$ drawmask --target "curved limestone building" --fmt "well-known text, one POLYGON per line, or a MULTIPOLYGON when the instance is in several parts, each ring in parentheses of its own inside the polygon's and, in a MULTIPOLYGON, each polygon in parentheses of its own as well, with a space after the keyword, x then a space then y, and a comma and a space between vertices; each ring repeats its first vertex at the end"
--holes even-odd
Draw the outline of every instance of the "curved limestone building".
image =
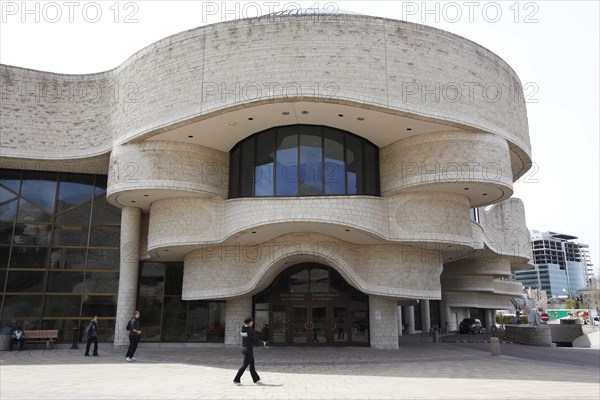
POLYGON ((265 16, 210 25, 173 35, 138 52, 112 71, 86 75, 62 75, 2 65, 1 141, 2 159, 2 274, 3 295, 2 324, 27 319, 35 328, 60 329, 68 336, 71 328, 97 313, 106 333, 117 345, 127 341, 123 326, 136 308, 141 310, 147 341, 238 343, 240 321, 253 314, 263 335, 274 345, 367 345, 378 348, 398 348, 398 336, 438 326, 452 330, 463 317, 476 317, 489 325, 495 309, 508 308, 510 297, 522 295, 521 284, 507 280, 513 270, 525 267, 531 257, 522 201, 511 198, 513 183, 530 168, 531 159, 526 110, 520 81, 512 68, 491 51, 457 35, 417 24, 360 15, 298 14, 265 16), (36 272, 39 282, 24 291, 14 288, 36 272), (43 205, 43 191, 51 201, 43 205))

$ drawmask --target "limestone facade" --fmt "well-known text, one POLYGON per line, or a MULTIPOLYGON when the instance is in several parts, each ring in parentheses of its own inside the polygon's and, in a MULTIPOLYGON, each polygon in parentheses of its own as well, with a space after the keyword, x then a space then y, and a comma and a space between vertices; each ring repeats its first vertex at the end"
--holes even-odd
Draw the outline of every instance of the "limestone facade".
POLYGON ((472 307, 490 310, 507 307, 509 297, 520 295, 521 286, 506 280, 513 269, 528 265, 530 249, 522 202, 511 198, 513 182, 529 170, 531 160, 526 111, 520 82, 514 71, 497 55, 471 41, 437 29, 406 22, 366 16, 337 15, 326 18, 299 15, 252 18, 211 25, 173 35, 137 52, 116 69, 92 75, 62 75, 2 65, 1 142, 4 168, 15 163, 52 162, 84 172, 86 162, 96 162, 109 176, 107 196, 110 203, 123 209, 121 254, 135 255, 122 260, 115 341, 122 340, 120 328, 134 309, 135 264, 141 259, 184 261, 183 300, 214 299, 227 300, 226 344, 239 344, 238 332, 231 326, 252 312, 252 296, 269 286, 280 272, 298 262, 317 262, 335 269, 352 286, 369 296, 370 345, 381 349, 398 347, 398 302, 409 300, 442 300, 441 325, 467 316, 472 307), (367 139, 379 147, 380 196, 263 197, 228 199, 229 151, 240 140, 270 127, 299 123, 337 127, 367 139), (479 221, 470 219, 470 210, 479 206, 479 221))

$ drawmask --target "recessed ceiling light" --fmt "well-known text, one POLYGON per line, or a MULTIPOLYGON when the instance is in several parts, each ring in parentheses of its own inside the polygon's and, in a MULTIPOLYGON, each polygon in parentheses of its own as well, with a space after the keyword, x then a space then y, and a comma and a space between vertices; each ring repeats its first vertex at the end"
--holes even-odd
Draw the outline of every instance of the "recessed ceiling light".
POLYGON ((230 127, 231 126, 234 126, 238 123, 234 122, 229 122, 230 127))
POLYGON ((364 121, 364 117, 357 117, 357 120, 360 121, 364 121))
POLYGON ((286 116, 290 114, 290 113, 286 111, 281 113, 283 114, 281 115, 285 115, 286 116))
POLYGON ((301 113, 305 115, 310 113, 307 111, 302 111, 301 113))

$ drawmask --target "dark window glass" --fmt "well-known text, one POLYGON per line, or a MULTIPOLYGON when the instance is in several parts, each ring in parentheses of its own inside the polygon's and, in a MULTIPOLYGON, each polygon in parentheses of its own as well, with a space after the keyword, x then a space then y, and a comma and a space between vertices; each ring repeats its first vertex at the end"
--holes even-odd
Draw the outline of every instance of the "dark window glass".
POLYGON ((10 268, 46 268, 48 264, 48 248, 44 247, 13 247, 11 253, 10 268))
POLYGON ((295 293, 309 293, 309 273, 308 269, 304 269, 294 274, 290 278, 290 292, 295 293))
POLYGON ((110 225, 114 224, 116 225, 120 224, 120 219, 121 214, 120 209, 113 206, 108 203, 105 197, 99 197, 94 200, 93 214, 92 219, 92 225, 110 225))
POLYGON ((68 295, 62 294, 60 295, 46 295, 45 300, 44 312, 43 317, 80 317, 81 295, 68 295))
POLYGON ((17 201, 15 200, 10 202, 0 205, 0 220, 5 221, 14 221, 15 217, 17 213, 17 201))
MULTIPOLYGON (((0 246, 0 268, 6 268, 8 267, 8 263, 10 251, 10 247, 6 246, 0 246)), ((2 287, 3 283, 0 283, 0 288, 2 287)))
POLYGON ((241 143, 240 167, 241 169, 241 186, 240 195, 243 197, 253 196, 254 178, 255 154, 255 138, 253 137, 241 143))
POLYGON ((120 265, 119 254, 119 249, 89 249, 88 254, 87 265, 87 269, 119 269, 120 265))
POLYGON ((231 198, 235 198, 239 197, 239 192, 240 184, 239 180, 240 176, 240 146, 236 146, 232 151, 230 157, 230 161, 229 190, 229 195, 231 198))
MULTIPOLYGON (((3 318, 27 318, 38 319, 41 313, 42 295, 6 295, 4 298, 4 303, 2 313, 3 318)), ((23 329, 29 329, 31 328, 26 328, 26 324, 23 322, 23 329)), ((36 327, 29 322, 28 326, 36 327)))
POLYGON ((208 305, 209 310, 208 321, 208 332, 207 341, 209 342, 224 343, 225 323, 225 303, 221 302, 209 302, 208 305))
POLYGON ((115 272, 86 272, 85 289, 85 293, 117 293, 118 289, 119 273, 115 272))
POLYGON ((153 262, 142 263, 142 267, 139 280, 139 296, 162 296, 163 294, 165 268, 165 264, 153 262))
POLYGON ((8 170, 2 169, 0 172, 0 183, 13 191, 13 192, 18 193, 20 184, 20 178, 21 172, 14 170, 8 170))
POLYGON ((94 188, 93 184, 94 176, 92 175, 63 175, 59 184, 57 212, 82 204, 91 205, 94 188))
POLYGON ((350 133, 327 127, 307 125, 293 125, 270 129, 256 134, 241 142, 231 150, 230 165, 230 197, 274 196, 289 196, 354 195, 379 195, 379 173, 378 148, 369 142, 350 133), (276 131, 275 158, 273 159, 272 137, 276 131), (273 192, 273 177, 275 186, 273 192))
POLYGON ((162 310, 162 298, 156 297, 139 297, 138 302, 138 309, 143 310, 141 315, 143 335, 143 340, 149 342, 159 342, 161 337, 160 333, 162 310))
POLYGON ((23 171, 23 181, 21 189, 21 194, 24 198, 49 212, 53 212, 55 200, 57 184, 57 173, 51 172, 23 171))
POLYGON ((51 250, 50 261, 50 268, 55 269, 84 269, 85 265, 85 261, 86 249, 70 248, 54 248, 51 250))
POLYGON ((83 272, 74 272, 50 271, 48 277, 47 292, 64 293, 80 293, 84 291, 84 287, 83 282, 84 276, 83 272))
POLYGON ((91 203, 71 209, 61 214, 56 216, 55 223, 62 224, 89 224, 91 207, 91 203))
POLYGON ((48 244, 50 239, 50 225, 17 224, 16 223, 15 230, 13 239, 13 243, 18 244, 40 244, 38 245, 48 244))
MULTIPOLYGON (((91 316, 95 315, 105 317, 116 317, 117 295, 85 295, 83 299, 82 312, 82 316, 91 316)), ((112 331, 111 335, 115 333, 112 331)), ((101 340, 105 339, 103 336, 101 340)), ((114 321, 113 324, 114 327, 114 321)))
POLYGON ((17 194, 12 191, 8 190, 8 189, 1 186, 0 187, 0 203, 3 203, 10 200, 15 199, 16 199, 17 195, 17 194))
POLYGON ((166 267, 165 286, 165 295, 181 295, 182 291, 183 275, 183 263, 171 263, 166 267))
POLYGON ((363 193, 363 185, 362 181, 363 179, 362 162, 363 158, 362 153, 362 141, 357 137, 349 135, 346 135, 346 155, 347 177, 347 186, 348 194, 359 194, 363 193))
POLYGON ((92 226, 91 230, 90 239, 90 246, 98 246, 115 247, 119 247, 120 241, 120 227, 100 227, 92 226))
POLYGON ((206 342, 208 330, 208 306, 207 302, 201 301, 190 301, 188 310, 188 328, 187 332, 189 341, 195 341, 206 342))
POLYGON ((53 243, 58 245, 81 246, 86 246, 88 237, 88 226, 72 226, 64 225, 62 226, 56 226, 54 229, 54 236, 53 243))
POLYGON ((300 195, 314 196, 323 194, 323 187, 322 176, 323 172, 322 165, 322 141, 321 128, 313 126, 302 126, 300 138, 300 152, 299 156, 300 164, 300 195))
MULTIPOLYGON (((104 315, 106 326, 113 326, 116 313, 116 293, 118 289, 118 272, 103 273, 92 271, 84 278, 89 226, 93 203, 93 221, 96 227, 92 241, 101 247, 112 247, 107 249, 91 249, 88 258, 91 270, 119 270, 120 210, 106 202, 106 176, 44 172, 0 170, 0 221, 0 244, 13 243, 12 247, 7 245, 0 246, 0 291, 10 290, 14 293, 56 293, 37 296, 3 296, 3 308, 0 312, 4 320, 20 320, 29 329, 36 329, 44 313, 50 317, 43 320, 47 330, 69 323, 67 341, 71 341, 71 325, 88 322, 89 317, 81 320, 80 310, 81 298, 78 293, 101 293, 93 296, 86 295, 85 312, 104 315)), ((110 332, 105 338, 111 338, 114 333, 110 332)))
POLYGON ((29 202, 22 198, 19 203, 17 218, 18 221, 29 222, 51 222, 51 213, 29 202))
POLYGON ((275 133, 273 129, 256 135, 256 150, 255 173, 255 196, 273 196, 274 155, 275 149, 275 133))
POLYGON ((310 289, 311 293, 320 293, 329 292, 329 273, 326 269, 314 268, 310 272, 310 289))
POLYGON ((7 244, 12 242, 13 223, 0 223, 0 243, 2 243, 7 244))
POLYGON ((366 302, 358 301, 352 301, 352 332, 351 332, 353 341, 367 343, 369 340, 369 328, 368 309, 368 305, 366 302))
POLYGON ((42 292, 45 273, 44 271, 9 271, 6 287, 7 292, 25 293, 26 292, 42 292))
POLYGON ((162 333, 161 341, 170 342, 181 342, 187 340, 185 331, 186 317, 187 312, 186 307, 186 303, 179 298, 175 297, 166 297, 164 300, 163 310, 162 333))
POLYGON ((95 188, 94 196, 104 196, 105 198, 107 186, 107 176, 103 175, 96 175, 95 188))
POLYGON ((379 191, 378 186, 379 188, 378 176, 376 172, 376 168, 378 165, 378 150, 372 146, 364 142, 364 167, 365 171, 364 182, 364 193, 367 195, 377 195, 379 191))
POLYGON ((344 136, 343 132, 331 129, 324 128, 324 151, 325 163, 324 167, 325 193, 327 195, 346 194, 345 164, 344 159, 344 136))
POLYGON ((298 128, 294 126, 290 127, 277 128, 276 175, 276 196, 296 196, 298 193, 298 128))

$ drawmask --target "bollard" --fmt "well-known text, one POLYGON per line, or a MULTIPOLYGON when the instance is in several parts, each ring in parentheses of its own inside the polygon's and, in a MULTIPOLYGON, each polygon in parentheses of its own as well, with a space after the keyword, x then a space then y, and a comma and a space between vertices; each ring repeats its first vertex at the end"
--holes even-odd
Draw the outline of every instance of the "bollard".
POLYGON ((73 328, 72 345, 70 349, 78 349, 78 342, 79 328, 78 326, 74 326, 73 328))
POLYGON ((491 355, 494 356, 499 356, 500 354, 499 338, 494 337, 490 338, 491 355))
POLYGON ((439 333, 436 328, 436 330, 433 331, 433 342, 435 343, 439 342, 439 333))

